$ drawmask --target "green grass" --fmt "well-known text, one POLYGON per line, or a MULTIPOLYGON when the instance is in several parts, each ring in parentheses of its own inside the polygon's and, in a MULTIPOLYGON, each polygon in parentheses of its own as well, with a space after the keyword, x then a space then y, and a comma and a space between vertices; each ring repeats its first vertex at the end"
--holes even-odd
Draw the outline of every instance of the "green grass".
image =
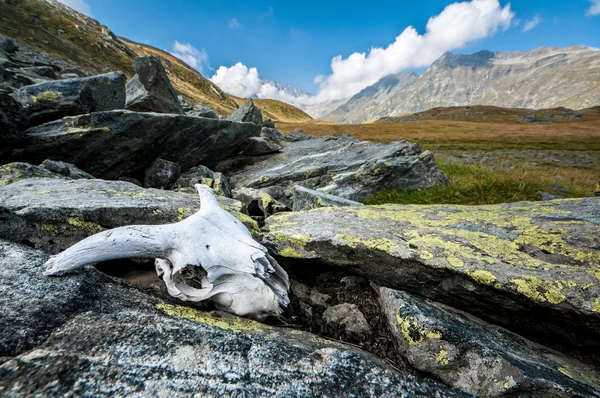
POLYGON ((592 196, 595 182, 598 177, 597 170, 575 168, 555 167, 520 167, 512 170, 502 169, 487 169, 477 166, 446 162, 437 160, 439 167, 450 179, 450 185, 420 190, 389 190, 377 192, 365 203, 371 205, 391 203, 406 204, 454 204, 475 205, 492 204, 521 201, 534 201, 541 200, 540 191, 567 197, 577 197, 592 196))

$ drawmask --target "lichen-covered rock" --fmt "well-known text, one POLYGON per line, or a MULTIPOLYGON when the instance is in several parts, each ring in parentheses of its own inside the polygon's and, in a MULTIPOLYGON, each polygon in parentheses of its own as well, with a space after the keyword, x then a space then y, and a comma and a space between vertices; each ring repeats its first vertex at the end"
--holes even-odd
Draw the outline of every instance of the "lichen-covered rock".
POLYGON ((261 190, 249 188, 240 188, 233 191, 232 196, 234 199, 238 200, 244 204, 248 210, 249 214, 254 216, 266 218, 278 212, 290 211, 289 207, 273 198, 269 193, 264 190, 261 190))
POLYGON ((71 179, 94 179, 95 177, 78 168, 72 164, 60 161, 56 161, 47 159, 39 165, 41 167, 54 173, 62 175, 71 179))
POLYGON ((203 184, 213 188, 215 194, 231 198, 232 194, 228 179, 223 174, 218 172, 214 172, 207 167, 203 166, 197 166, 182 174, 178 179, 170 188, 184 192, 195 193, 195 184, 203 184))
POLYGON ((293 204, 293 211, 311 210, 311 209, 323 207, 334 207, 357 206, 362 206, 362 203, 353 201, 336 196, 327 194, 300 186, 294 186, 293 191, 293 196, 292 200, 293 204))
POLYGON ((11 95, 22 104, 30 119, 31 125, 36 125, 65 117, 124 108, 125 102, 125 86, 126 76, 120 72, 112 72, 105 74, 83 78, 49 81, 21 88, 11 95))
MULTIPOLYGON (((128 225, 154 225, 178 222, 197 212, 201 203, 197 195, 152 189, 144 189, 127 182, 96 180, 74 180, 70 181, 47 179, 29 179, 16 182, 0 188, 0 238, 20 243, 25 242, 32 246, 54 254, 66 249, 84 238, 107 229, 128 225)), ((242 206, 239 202, 223 197, 217 197, 221 206, 239 219, 253 232, 258 231, 258 225, 248 216, 240 212, 242 206)))
POLYGON ((25 131, 28 126, 29 120, 21 104, 4 92, 0 92, 0 164, 10 157, 13 151, 23 145, 25 136, 25 131))
POLYGON ((134 61, 134 69, 136 73, 133 78, 128 81, 126 87, 126 109, 139 112, 154 112, 172 114, 183 114, 184 112, 177 97, 164 68, 158 58, 154 56, 147 56, 143 57, 137 57, 134 61))
POLYGON ((158 159, 146 170, 144 182, 144 187, 149 188, 165 189, 168 186, 176 181, 181 176, 181 166, 176 163, 162 159, 158 159))
POLYGON ((90 268, 64 278, 49 278, 42 275, 47 254, 18 244, 0 241, 0 356, 4 357, 0 369, 0 395, 14 397, 37 396, 199 396, 346 396, 459 397, 467 395, 432 381, 399 374, 363 351, 324 339, 309 333, 272 327, 237 317, 220 317, 216 314, 171 304, 143 293, 118 280, 90 268))
POLYGON ((262 113, 258 107, 257 108, 251 99, 250 99, 242 106, 232 113, 227 119, 232 121, 239 122, 248 122, 260 125, 262 126, 263 120, 262 113))
POLYGON ((33 178, 67 179, 66 177, 50 171, 43 167, 31 165, 27 163, 16 162, 0 166, 0 187, 8 185, 17 181, 33 178))
POLYGON ((368 337, 371 333, 370 327, 365 317, 356 304, 343 303, 327 308, 323 314, 323 318, 326 328, 331 328, 335 330, 340 334, 343 335, 350 340, 359 341, 368 337))
POLYGON ((377 289, 383 314, 386 318, 401 354, 415 368, 437 378, 446 384, 480 396, 570 397, 575 396, 600 396, 600 387, 597 383, 600 377, 593 369, 571 358, 544 348, 506 330, 464 315, 425 299, 421 299, 408 293, 382 287, 377 289))
POLYGON ((268 218, 265 227, 266 237, 281 257, 300 258, 330 265, 345 267, 384 286, 404 290, 448 304, 519 332, 536 341, 598 360, 600 351, 600 197, 545 202, 474 206, 432 205, 391 205, 316 209, 308 212, 278 214, 268 218))
POLYGON ((240 148, 241 150, 240 154, 243 156, 258 156, 278 152, 283 148, 279 144, 267 138, 263 137, 251 137, 242 144, 240 148))
MULTIPOLYGON (((389 144, 381 144, 357 140, 347 135, 291 142, 278 153, 244 161, 228 161, 216 166, 217 170, 227 172, 234 188, 246 187, 259 189, 274 186, 285 189, 287 198, 291 198, 291 188, 296 184, 325 193, 356 201, 365 200, 374 192, 382 189, 405 188, 419 189, 447 183, 447 178, 436 165, 430 152, 421 152, 417 144, 401 141, 389 144)), ((278 201, 283 198, 275 197, 278 201)))
POLYGON ((27 135, 28 144, 23 157, 32 162, 38 163, 47 158, 58 159, 77 165, 98 178, 113 179, 125 176, 143 180, 145 170, 158 158, 168 159, 179 164, 184 172, 195 166, 228 158, 234 154, 241 143, 250 137, 260 135, 260 126, 248 123, 237 123, 228 121, 177 115, 123 111, 112 111, 95 113, 48 123, 28 130, 27 135))

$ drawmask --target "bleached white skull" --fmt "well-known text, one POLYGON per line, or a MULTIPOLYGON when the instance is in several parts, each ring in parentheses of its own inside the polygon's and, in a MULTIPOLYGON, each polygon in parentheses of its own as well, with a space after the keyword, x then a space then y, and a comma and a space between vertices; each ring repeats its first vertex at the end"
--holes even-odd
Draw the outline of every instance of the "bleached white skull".
POLYGON ((264 246, 254 240, 247 228, 233 216, 221 208, 208 186, 197 184, 196 188, 201 199, 201 208, 197 213, 178 223, 158 226, 125 226, 102 232, 87 238, 48 260, 45 275, 50 276, 62 275, 88 264, 123 258, 142 257, 158 258, 155 263, 158 275, 163 279, 170 294, 182 300, 191 301, 212 300, 221 309, 239 315, 261 320, 270 315, 278 317, 289 302, 289 280, 287 274, 269 254, 264 246))

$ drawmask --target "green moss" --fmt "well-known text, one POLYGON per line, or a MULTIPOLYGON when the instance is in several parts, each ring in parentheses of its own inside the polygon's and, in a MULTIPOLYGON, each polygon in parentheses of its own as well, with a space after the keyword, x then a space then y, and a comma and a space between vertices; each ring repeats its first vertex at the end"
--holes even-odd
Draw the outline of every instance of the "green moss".
POLYGON ((166 304, 157 304, 156 308, 166 314, 178 318, 186 319, 195 322, 204 324, 226 330, 237 332, 260 332, 271 329, 271 328, 263 324, 248 319, 236 317, 228 318, 215 317, 214 313, 204 312, 191 308, 182 306, 166 304))

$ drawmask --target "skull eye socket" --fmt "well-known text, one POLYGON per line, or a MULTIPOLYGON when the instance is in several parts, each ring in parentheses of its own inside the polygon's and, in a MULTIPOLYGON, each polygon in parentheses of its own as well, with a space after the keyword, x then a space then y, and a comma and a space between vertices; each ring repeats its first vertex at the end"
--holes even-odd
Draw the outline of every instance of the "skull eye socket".
POLYGON ((173 281, 177 284, 183 283, 188 286, 193 288, 200 289, 204 287, 207 283, 206 275, 207 275, 206 271, 199 265, 187 265, 179 272, 173 276, 173 281))

